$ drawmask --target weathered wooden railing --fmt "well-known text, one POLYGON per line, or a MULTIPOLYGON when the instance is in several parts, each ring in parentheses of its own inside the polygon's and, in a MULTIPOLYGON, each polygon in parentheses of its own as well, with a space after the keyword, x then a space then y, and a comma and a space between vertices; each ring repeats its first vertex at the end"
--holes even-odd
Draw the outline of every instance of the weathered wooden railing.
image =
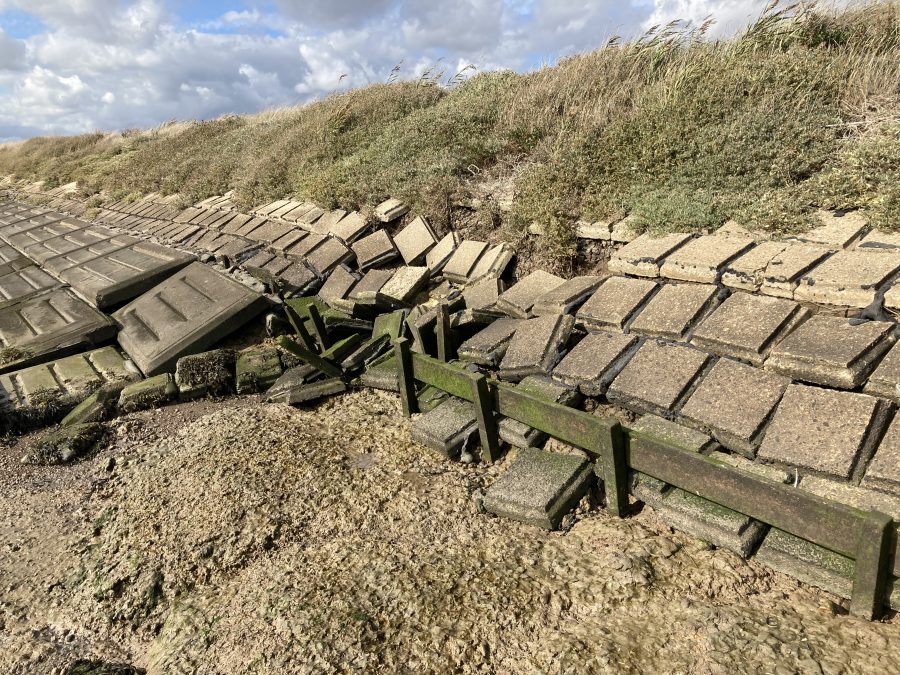
MULTIPOLYGON (((872 619, 882 615, 889 578, 900 574, 895 525, 891 517, 877 511, 863 512, 835 501, 824 499, 790 486, 744 473, 719 461, 628 428, 616 422, 523 393, 512 386, 424 354, 413 353, 406 337, 394 342, 403 412, 407 416, 418 411, 417 381, 475 404, 484 461, 494 461, 500 456, 496 415, 512 418, 583 450, 599 462, 609 511, 619 517, 628 514, 628 471, 636 470, 854 560, 854 574, 850 607, 851 614, 872 619)), ((439 351, 444 358, 450 351, 446 347, 439 351)))

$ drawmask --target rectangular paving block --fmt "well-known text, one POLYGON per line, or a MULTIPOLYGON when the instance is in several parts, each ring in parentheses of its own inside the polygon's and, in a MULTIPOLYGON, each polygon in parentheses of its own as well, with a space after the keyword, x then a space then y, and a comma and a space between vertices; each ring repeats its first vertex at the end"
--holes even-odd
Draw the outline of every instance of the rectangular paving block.
MULTIPOLYGON (((348 263, 353 260, 354 255, 351 249, 338 239, 331 237, 327 237, 322 243, 309 253, 306 259, 307 264, 320 276, 325 276, 339 265, 348 263)), ((294 248, 291 252, 293 255, 294 248)))
POLYGON ((533 316, 532 308, 536 300, 547 292, 555 289, 565 283, 564 279, 541 270, 536 270, 516 283, 500 295, 496 303, 497 309, 515 318, 527 319, 533 316))
POLYGON ((425 261, 425 255, 438 243, 438 238, 426 218, 418 216, 394 236, 394 243, 407 265, 416 265, 425 261))
POLYGON ((759 458, 782 465, 846 480, 850 479, 858 469, 861 473, 872 454, 885 425, 888 405, 880 399, 863 394, 837 391, 793 383, 787 389, 773 416, 758 452, 759 458))
MULTIPOLYGON (((575 406, 581 400, 581 396, 576 390, 558 383, 544 376, 528 376, 516 385, 517 390, 537 398, 567 406, 575 406)), ((536 447, 547 441, 548 435, 521 422, 507 417, 501 417, 498 423, 498 433, 501 440, 515 447, 521 448, 536 447)))
POLYGON ((415 297, 427 284, 430 278, 430 269, 425 266, 416 267, 412 266, 405 266, 397 269, 391 277, 379 288, 376 298, 387 306, 409 306, 413 301, 415 297))
POLYGON ((393 276, 397 269, 378 269, 369 269, 360 281, 354 286, 349 295, 350 300, 357 303, 365 305, 373 305, 377 303, 378 299, 378 293, 381 289, 393 276))
POLYGON ((459 236, 455 231, 451 230, 426 254, 426 264, 434 275, 441 271, 455 250, 459 243, 459 236))
POLYGON ((858 211, 836 211, 832 212, 821 210, 816 213, 816 218, 821 224, 805 234, 796 235, 796 239, 837 249, 846 248, 858 240, 867 228, 867 221, 858 211))
POLYGON ((733 294, 700 323, 692 334, 691 342, 711 352, 744 360, 755 365, 761 365, 768 355, 771 348, 811 315, 809 310, 790 300, 738 292, 733 294))
POLYGON ((760 545, 753 559, 776 570, 793 577, 807 584, 818 587, 842 597, 851 597, 854 566, 853 560, 810 542, 773 527, 769 531, 760 545))
POLYGON ((860 308, 866 307, 875 301, 879 292, 889 286, 900 270, 900 258, 895 251, 878 249, 855 249, 840 251, 831 256, 802 276, 794 294, 794 299, 831 305, 860 308))
POLYGON ((118 406, 123 412, 128 413, 162 406, 176 398, 179 391, 171 373, 162 373, 160 374, 125 386, 120 393, 118 406))
POLYGON ((508 468, 485 492, 484 508, 491 513, 549 530, 557 529, 565 515, 574 508, 589 489, 593 480, 591 464, 585 458, 575 455, 550 452, 536 448, 526 448, 518 451, 517 455, 508 468))
POLYGON ((888 428, 866 470, 861 485, 866 488, 870 488, 900 496, 900 416, 895 415, 888 428))
POLYGON ((818 314, 806 321, 774 347, 765 363, 765 368, 799 380, 845 389, 857 388, 864 381, 895 342, 894 324, 889 322, 849 320, 842 317, 818 314))
POLYGON ((464 448, 478 443, 478 428, 474 405, 457 397, 450 397, 430 411, 419 416, 413 420, 411 435, 414 441, 452 458, 459 456, 464 448))
POLYGON ((360 213, 356 211, 352 211, 339 220, 337 224, 329 228, 329 233, 340 240, 347 244, 354 242, 364 235, 369 228, 369 223, 365 217, 360 213))
POLYGON ((689 339, 694 328, 713 310, 718 306, 726 292, 713 284, 664 284, 639 312, 629 325, 629 331, 649 336, 657 336, 679 341, 689 339))
POLYGON ((692 238, 691 234, 679 233, 656 236, 650 233, 644 233, 614 253, 608 264, 609 271, 616 274, 628 274, 644 277, 658 277, 663 260, 669 255, 689 242, 692 238))
POLYGON ((637 349, 639 339, 635 336, 606 332, 595 332, 587 335, 566 355, 553 370, 552 378, 571 387, 576 387, 582 394, 590 396, 599 396, 604 394, 609 384, 617 375, 637 349))
POLYGON ((631 428, 642 435, 651 437, 666 444, 675 446, 681 449, 705 454, 717 446, 715 441, 708 435, 694 429, 653 414, 644 414, 631 428))
POLYGON ((865 393, 880 396, 900 402, 900 346, 896 343, 890 349, 887 354, 880 362, 869 377, 864 388, 865 393))
POLYGON ((603 280, 600 276, 577 276, 566 281, 555 288, 551 289, 536 299, 531 309, 532 313, 536 316, 541 316, 549 314, 571 313, 596 291, 603 280))
POLYGON ((351 247, 356 257, 358 268, 362 271, 370 267, 381 265, 397 257, 398 252, 389 234, 384 230, 379 230, 354 242, 351 247))
POLYGON ((624 329, 630 321, 643 307, 659 286, 655 281, 616 276, 606 279, 579 309, 576 314, 576 321, 588 330, 604 330, 609 328, 624 329))
POLYGON ((331 234, 331 230, 347 215, 347 211, 340 209, 335 209, 324 213, 309 228, 311 232, 321 234, 331 234))
POLYGON ((174 369, 176 361, 183 355, 201 352, 263 311, 266 306, 266 299, 230 278, 200 263, 195 262, 172 276, 115 313, 114 317, 122 327, 118 337, 119 342, 145 375, 153 375, 174 369))
POLYGON ((398 366, 396 357, 393 350, 370 362, 360 377, 360 381, 364 386, 391 391, 399 391, 399 383, 398 366))
POLYGON ((580 238, 596 240, 610 240, 613 224, 609 221, 590 221, 580 220, 576 222, 576 237, 580 238))
POLYGON ((471 240, 463 240, 450 257, 443 269, 443 273, 446 279, 458 283, 466 283, 470 274, 475 267, 478 261, 488 248, 488 244, 484 242, 471 240))
POLYGON ((355 303, 349 300, 348 296, 361 277, 345 266, 338 266, 328 277, 317 294, 328 306, 338 310, 352 313, 355 303))
POLYGON ((504 316, 496 307, 496 302, 500 294, 506 289, 502 280, 495 278, 486 278, 471 285, 465 287, 462 292, 466 308, 471 311, 476 318, 481 318, 485 320, 490 320, 495 317, 504 316))
POLYGON ((667 256, 659 271, 660 276, 671 279, 704 283, 716 283, 727 264, 753 247, 755 243, 753 239, 733 236, 705 235, 690 241, 667 256))
POLYGON ((501 379, 518 381, 529 375, 548 374, 558 361, 571 333, 575 320, 569 315, 556 315, 523 320, 517 328, 501 361, 498 374, 501 379))
POLYGON ((680 411, 680 418, 713 436, 723 445, 750 458, 754 457, 766 424, 791 380, 723 357, 717 361, 701 380, 680 411))
POLYGON ((174 249, 146 242, 140 242, 77 265, 73 265, 60 272, 60 278, 69 284, 83 298, 98 308, 103 309, 131 300, 194 260, 194 256, 174 249))
POLYGON ((710 360, 710 355, 692 348, 649 340, 644 342, 608 388, 606 395, 609 400, 634 410, 665 416, 676 410, 691 391, 693 385, 710 360))
POLYGON ((460 359, 490 367, 496 367, 500 362, 505 354, 513 335, 520 324, 521 320, 509 318, 502 318, 492 322, 486 327, 459 345, 457 352, 460 359))
POLYGON ((235 365, 235 376, 236 390, 239 395, 254 393, 268 389, 282 375, 283 369, 278 351, 275 347, 267 345, 255 345, 237 353, 235 365))
POLYGON ((764 241, 726 265, 720 281, 726 286, 751 291, 757 291, 777 297, 792 298, 801 277, 816 265, 832 254, 833 250, 821 246, 797 242, 764 241))
POLYGON ((900 233, 893 231, 887 231, 879 229, 874 229, 864 236, 858 243, 858 248, 872 248, 895 249, 900 248, 900 233))
POLYGON ((484 278, 489 277, 497 278, 502 275, 514 257, 514 253, 512 249, 504 243, 489 247, 480 257, 467 278, 467 283, 473 283, 484 278))
POLYGON ((76 296, 70 289, 56 288, 30 297, 10 305, 0 308, 0 373, 18 369, 48 360, 57 355, 82 351, 101 344, 115 335, 116 328, 111 320, 76 296))

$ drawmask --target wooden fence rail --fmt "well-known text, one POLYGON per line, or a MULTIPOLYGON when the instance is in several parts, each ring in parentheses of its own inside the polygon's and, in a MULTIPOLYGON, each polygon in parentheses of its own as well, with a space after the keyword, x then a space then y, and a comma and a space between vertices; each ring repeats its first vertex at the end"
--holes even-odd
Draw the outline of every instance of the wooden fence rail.
POLYGON ((407 338, 394 341, 403 411, 407 416, 418 411, 417 381, 475 404, 484 459, 492 462, 500 457, 496 415, 512 418, 589 453, 599 464, 609 511, 618 517, 627 515, 629 470, 638 471, 854 560, 854 575, 850 608, 852 614, 870 619, 879 617, 884 609, 888 581, 898 560, 895 523, 891 517, 876 511, 866 512, 807 493, 794 487, 744 473, 731 466, 704 455, 623 426, 617 422, 529 395, 511 386, 427 355, 412 352, 407 338))

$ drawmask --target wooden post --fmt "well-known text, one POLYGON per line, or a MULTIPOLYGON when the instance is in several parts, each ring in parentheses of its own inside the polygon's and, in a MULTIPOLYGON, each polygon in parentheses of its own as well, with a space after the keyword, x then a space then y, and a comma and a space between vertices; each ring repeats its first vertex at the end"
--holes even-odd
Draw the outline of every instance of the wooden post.
POLYGON ((441 302, 437 309, 436 325, 435 328, 437 344, 437 358, 446 363, 455 357, 453 341, 453 337, 451 332, 448 308, 446 302, 441 302))
POLYGON ((310 319, 312 323, 317 342, 318 342, 322 351, 329 349, 329 341, 326 327, 317 307, 311 303, 307 309, 310 319))
POLYGON ((883 610, 884 597, 890 570, 890 554, 894 545, 893 539, 895 531, 894 522, 891 517, 873 510, 861 523, 857 553, 855 559, 855 568, 850 607, 850 614, 869 620, 880 618, 883 610))
POLYGON ((402 406, 403 416, 408 417, 419 411, 418 405, 410 346, 407 338, 402 337, 393 341, 394 349, 397 360, 399 390, 402 406))
POLYGON ((495 416, 491 395, 486 377, 480 373, 473 373, 469 375, 471 382, 473 399, 479 431, 483 459, 487 462, 493 462, 499 459, 500 453, 499 433, 495 416))
POLYGON ((627 480, 628 476, 628 469, 625 451, 625 439, 622 427, 617 423, 610 426, 607 438, 600 443, 600 455, 599 459, 603 478, 607 509, 612 514, 618 517, 624 517, 627 513, 629 505, 627 480))
POLYGON ((285 303, 284 308, 286 316, 293 327, 299 340, 304 348, 311 352, 317 351, 315 343, 311 336, 306 328, 303 318, 289 305, 285 303))

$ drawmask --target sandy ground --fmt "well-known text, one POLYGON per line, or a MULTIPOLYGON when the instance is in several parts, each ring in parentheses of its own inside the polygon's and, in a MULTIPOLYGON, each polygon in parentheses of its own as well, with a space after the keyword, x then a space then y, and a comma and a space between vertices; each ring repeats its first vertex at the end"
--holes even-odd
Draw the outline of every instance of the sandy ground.
POLYGON ((613 519, 584 501, 564 533, 548 533, 480 513, 474 498, 503 468, 455 464, 412 443, 395 395, 364 389, 304 410, 263 404, 255 397, 188 404, 131 415, 112 422, 113 440, 98 456, 70 467, 26 467, 17 461, 32 438, 17 439, 0 451, 0 673, 61 673, 79 657, 134 664, 152 673, 488 672, 507 673, 824 673, 887 672, 900 646, 900 622, 869 623, 850 618, 834 597, 667 528, 648 508, 626 520, 613 519))

